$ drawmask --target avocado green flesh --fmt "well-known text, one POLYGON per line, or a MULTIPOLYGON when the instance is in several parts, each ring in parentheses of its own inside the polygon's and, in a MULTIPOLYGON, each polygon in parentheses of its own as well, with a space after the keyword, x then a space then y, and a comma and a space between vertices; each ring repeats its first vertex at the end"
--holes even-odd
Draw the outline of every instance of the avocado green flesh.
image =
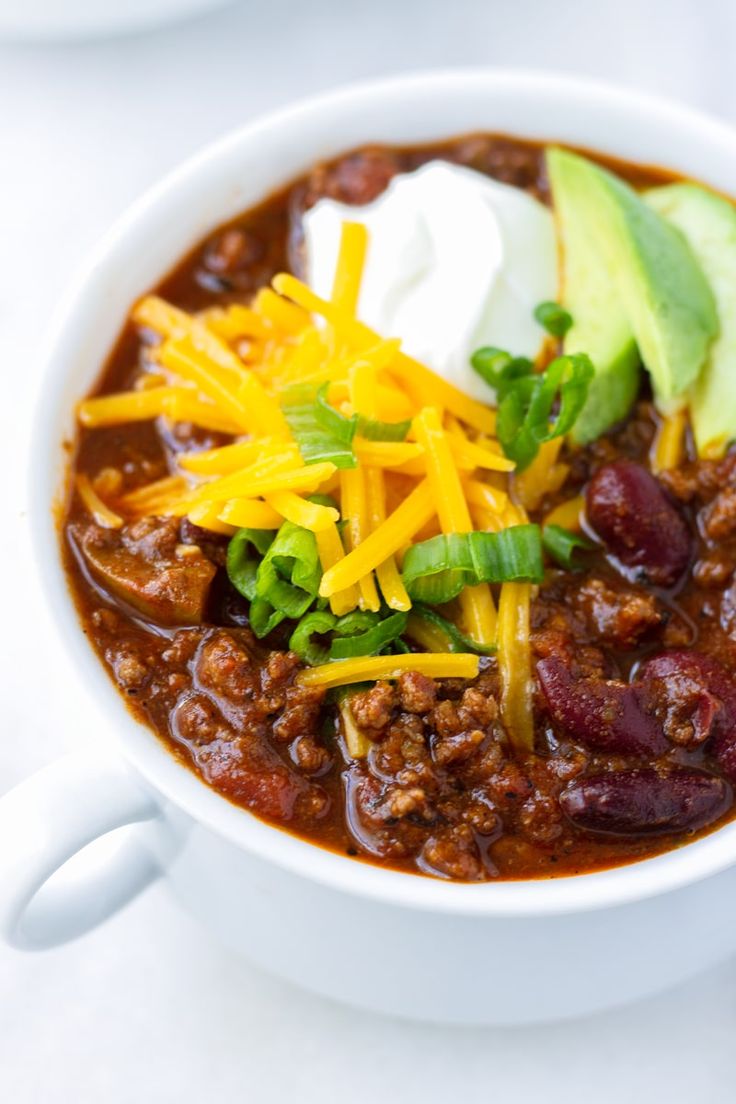
POLYGON ((652 379, 655 396, 665 410, 692 387, 706 358, 709 343, 718 330, 717 308, 708 283, 683 234, 663 219, 626 183, 584 158, 557 148, 547 151, 547 161, 562 243, 562 301, 576 321, 565 342, 565 352, 587 351, 597 372, 586 407, 572 435, 580 442, 591 439, 625 416, 637 390, 636 347, 652 379))
POLYGON ((692 390, 690 402, 691 419, 697 448, 700 455, 715 457, 722 454, 730 441, 736 438, 736 209, 726 200, 695 184, 684 183, 666 186, 648 191, 645 195, 646 202, 660 215, 677 227, 686 237, 706 276, 714 293, 720 321, 720 333, 713 343, 703 369, 692 390))
POLYGON ((561 300, 575 322, 564 339, 564 353, 586 352, 597 370, 590 387, 587 401, 572 430, 572 438, 580 445, 593 440, 613 424, 626 416, 638 390, 639 378, 639 359, 632 331, 618 298, 613 294, 610 272, 601 262, 601 254, 589 224, 587 172, 579 170, 581 159, 573 158, 558 150, 551 150, 546 154, 562 253, 561 300))
MULTIPOLYGON (((594 359, 594 354, 589 354, 594 365, 605 363, 605 371, 596 370, 589 387, 587 400, 571 431, 571 438, 577 444, 585 444, 597 438, 613 425, 626 417, 638 394, 640 377, 638 349, 632 340, 616 355, 604 362, 594 359)), ((570 351, 584 351, 581 345, 570 351)))

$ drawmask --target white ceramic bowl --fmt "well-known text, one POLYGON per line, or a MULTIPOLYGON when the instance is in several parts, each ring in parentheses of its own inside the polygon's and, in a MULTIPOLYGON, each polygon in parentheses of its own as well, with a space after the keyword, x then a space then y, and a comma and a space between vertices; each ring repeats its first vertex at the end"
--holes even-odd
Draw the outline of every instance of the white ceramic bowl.
POLYGON ((98 923, 155 878, 163 877, 183 904, 224 940, 268 969, 334 998, 391 1013, 440 1021, 518 1023, 575 1015, 609 1006, 675 983, 736 950, 736 928, 730 919, 736 886, 736 823, 677 851, 616 870, 555 880, 464 885, 399 873, 330 853, 265 824, 214 794, 130 716, 81 632, 59 561, 52 511, 65 474, 61 440, 71 431, 73 405, 95 379, 133 301, 154 284, 204 235, 308 168, 314 162, 365 142, 416 143, 482 129, 567 142, 688 172, 727 192, 736 193, 736 135, 724 126, 682 108, 586 81, 517 72, 462 71, 421 75, 346 88, 270 116, 224 139, 188 162, 142 199, 104 240, 66 305, 48 353, 45 395, 35 438, 32 510, 43 585, 80 678, 80 699, 100 717, 101 758, 72 757, 43 771, 0 802, 0 922, 7 940, 31 950, 61 942, 98 923), (141 822, 104 866, 71 881, 53 873, 84 846, 117 827, 141 822))

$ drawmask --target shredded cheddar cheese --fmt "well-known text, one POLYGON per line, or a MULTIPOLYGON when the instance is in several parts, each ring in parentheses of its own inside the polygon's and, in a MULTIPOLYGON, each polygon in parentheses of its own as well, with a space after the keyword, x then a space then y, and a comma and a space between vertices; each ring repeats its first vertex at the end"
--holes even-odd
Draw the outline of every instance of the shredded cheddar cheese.
POLYGON ((219 508, 217 504, 203 504, 191 509, 188 516, 190 521, 203 528, 227 536, 232 536, 239 526, 240 522, 225 522, 218 514, 219 508))
POLYGON ((488 449, 460 438, 456 435, 448 435, 451 452, 457 466, 467 471, 478 469, 501 472, 510 472, 514 470, 514 463, 507 458, 488 449))
MULTIPOLYGON (((374 441, 358 438, 355 444, 355 452, 358 459, 365 465, 370 467, 385 468, 402 471, 406 471, 406 466, 421 459, 424 454, 424 449, 418 443, 406 442, 374 441)), ((418 469, 412 469, 412 475, 415 470, 423 471, 423 466, 420 462, 418 469)))
POLYGON ((370 750, 371 742, 364 732, 356 723, 348 700, 344 700, 339 707, 342 732, 347 750, 351 758, 356 759, 364 758, 370 750))
POLYGON ((123 524, 123 518, 108 507, 94 489, 88 477, 82 473, 76 476, 76 489, 86 508, 97 524, 104 528, 120 528, 123 524))
POLYGON ((141 300, 134 309, 132 317, 135 322, 154 331, 175 342, 183 341, 187 347, 193 348, 206 359, 236 378, 244 374, 245 369, 239 357, 202 320, 175 307, 156 296, 148 296, 141 300))
MULTIPOLYGON (((374 361, 367 359, 357 361, 351 365, 349 373, 349 392, 352 408, 356 413, 372 419, 377 416, 377 404, 376 400, 377 384, 376 366, 374 361)), ((368 532, 375 532, 386 521, 386 491, 384 473, 380 467, 374 467, 364 461, 361 466, 366 499, 368 532)), ((376 578, 387 606, 394 610, 407 611, 412 605, 401 579, 394 554, 390 553, 375 569, 376 578)), ((362 263, 362 258, 357 258, 353 264, 362 263)), ((350 245, 350 237, 346 233, 345 240, 350 245)))
MULTIPOLYGON (((495 429, 495 413, 482 404, 472 399, 417 361, 400 352, 391 366, 390 373, 402 381, 416 403, 420 404, 428 400, 436 403, 439 408, 449 410, 475 428, 491 434, 495 429)), ((380 340, 377 334, 336 305, 323 300, 295 277, 288 274, 281 274, 272 281, 276 290, 313 313, 320 315, 333 325, 336 331, 354 348, 374 344, 380 340)))
MULTIPOLYGON (((318 553, 322 570, 325 574, 345 559, 345 550, 337 526, 333 524, 315 534, 318 553)), ((352 583, 339 590, 335 590, 329 597, 330 608, 333 614, 340 616, 355 609, 359 602, 359 592, 356 584, 352 583)))
MULTIPOLYGON (((282 274, 248 301, 191 314, 151 295, 136 304, 133 321, 156 338, 130 391, 88 398, 78 406, 79 421, 89 429, 161 418, 218 436, 178 453, 164 478, 131 490, 120 471, 91 482, 81 476, 75 489, 98 524, 114 527, 147 514, 187 518, 200 527, 229 537, 240 529, 278 531, 285 521, 313 534, 322 574, 318 596, 338 618, 357 610, 409 612, 405 635, 425 652, 340 659, 299 672, 301 686, 338 687, 418 671, 433 677, 474 678, 480 669, 477 655, 448 653, 446 636, 415 610, 401 576, 402 557, 413 543, 435 535, 499 530, 526 522, 525 507, 534 509, 566 479, 567 467, 560 460, 561 439, 543 444, 535 461, 518 477, 495 436, 496 414, 403 352, 398 340, 375 333, 356 317, 368 241, 364 225, 345 222, 330 300, 322 299, 292 275, 282 274), (340 448, 327 453, 336 463, 306 449, 304 435, 284 395, 294 384, 307 384, 332 410, 326 424, 344 430, 340 448)), ((467 586, 445 612, 478 646, 498 648, 502 719, 515 745, 528 751, 533 743, 529 625, 531 586, 524 583, 503 583, 497 611, 490 585, 467 586)), ((356 724, 347 696, 339 706, 341 730, 349 756, 365 756, 371 742, 356 724)), ((662 464, 679 455, 685 428, 664 423, 656 447, 662 464)), ((582 502, 576 499, 557 508, 547 521, 577 528, 582 502)))
POLYGON ((92 483, 92 485, 97 494, 104 499, 120 495, 124 483, 123 474, 119 469, 111 467, 106 467, 99 470, 92 483))
POLYGON ((364 657, 337 661, 300 671, 296 678, 299 686, 319 686, 329 688, 367 681, 396 679, 405 671, 414 671, 435 678, 456 678, 471 679, 477 676, 479 667, 479 657, 469 653, 416 654, 364 657))
POLYGON ((187 482, 182 476, 172 475, 142 486, 122 496, 118 502, 126 509, 137 509, 145 506, 149 503, 167 500, 187 489, 187 482))
MULTIPOLYGON (((376 566, 376 576, 385 601, 389 608, 396 610, 407 611, 412 605, 401 578, 394 555, 392 554, 376 566)), ((386 520, 386 496, 383 472, 376 468, 367 468, 365 476, 370 530, 375 533, 386 520)))
POLYGON ((545 525, 555 525, 573 531, 579 531, 581 527, 581 521, 585 506, 585 500, 583 496, 577 496, 562 503, 549 512, 544 519, 545 525))
POLYGON ((394 512, 363 541, 341 560, 324 573, 320 588, 320 595, 328 598, 338 591, 358 582, 376 568, 390 554, 394 554, 411 541, 412 537, 426 524, 436 511, 428 481, 422 481, 394 512))
POLYGON ((287 461, 284 466, 287 470, 275 471, 265 474, 246 471, 228 476, 204 486, 187 498, 182 499, 168 508, 164 513, 174 516, 184 516, 192 506, 205 502, 224 502, 234 497, 251 498, 264 497, 280 491, 294 490, 312 493, 336 470, 332 463, 326 463, 294 467, 287 461))
POLYGON ((651 455, 651 462, 652 470, 657 473, 677 467, 683 459, 685 450, 685 436, 688 424, 686 410, 680 410, 670 415, 662 417, 654 442, 651 455))
POLYGON ((504 582, 501 588, 498 618, 498 660, 501 683, 501 719, 512 742, 519 750, 529 752, 533 750, 534 742, 530 632, 529 618, 530 614, 531 583, 504 582))
POLYGON ((257 293, 253 305, 255 313, 282 334, 299 335, 309 327, 311 320, 308 313, 275 293, 271 288, 264 287, 257 293))
POLYGON ((187 453, 180 457, 178 463, 185 471, 204 476, 211 475, 221 476, 237 472, 259 459, 284 452, 283 444, 273 448, 270 440, 266 439, 250 440, 206 451, 187 453))
POLYGON ((569 470, 568 466, 557 462, 563 442, 563 437, 557 437, 542 444, 535 458, 527 468, 515 477, 515 488, 520 502, 528 509, 537 509, 545 496, 558 490, 564 482, 569 470))
MULTIPOLYGON (((346 531, 348 544, 352 552, 358 552, 370 532, 367 497, 365 482, 365 472, 359 468, 340 472, 341 512, 346 521, 346 531)), ((360 593, 360 608, 376 611, 381 607, 372 566, 356 579, 360 593)))
POLYGON ((204 527, 209 527, 208 520, 214 518, 220 523, 225 523, 230 527, 264 529, 275 529, 281 524, 282 516, 266 502, 258 499, 231 499, 223 506, 219 504, 204 504, 191 508, 188 515, 191 520, 204 527))
POLYGON ((137 421, 146 421, 167 413, 167 402, 181 393, 181 389, 173 387, 157 387, 152 388, 96 397, 82 401, 77 408, 77 413, 80 423, 89 428, 114 425, 137 421))
POLYGON ((414 615, 410 615, 407 624, 407 635, 418 644, 430 652, 439 653, 447 646, 447 641, 444 633, 437 626, 414 615))
POLYGON ((264 495, 266 503, 272 507, 281 517, 315 533, 330 528, 339 520, 339 513, 337 509, 306 500, 292 491, 282 491, 264 495))
MULTIPOLYGON (((427 456, 428 479, 435 498, 440 524, 444 533, 468 532, 474 529, 457 468, 454 463, 448 436, 442 428, 437 410, 432 407, 425 407, 414 421, 414 431, 427 456)), ((473 587, 467 587, 460 596, 460 608, 466 631, 478 644, 491 645, 495 639, 496 613, 490 588, 486 583, 473 587)))
POLYGON ((189 339, 185 337, 166 341, 157 353, 158 359, 162 366, 168 369, 182 379, 197 386, 206 397, 220 407, 223 413, 239 426, 242 432, 249 432, 258 428, 257 414, 247 408, 236 390, 232 390, 231 381, 225 379, 219 366, 200 353, 189 339))
POLYGON ((356 312, 368 240, 367 229, 364 224, 353 222, 344 222, 339 252, 332 290, 332 302, 351 314, 356 312))
POLYGON ((465 492, 468 503, 478 506, 485 510, 500 517, 506 509, 509 499, 507 493, 496 488, 489 484, 468 478, 465 484, 465 492))
POLYGON ((251 340, 266 339, 269 334, 269 327, 267 321, 256 311, 238 304, 234 304, 224 309, 217 306, 201 313, 199 317, 209 330, 227 341, 234 341, 246 338, 251 340))

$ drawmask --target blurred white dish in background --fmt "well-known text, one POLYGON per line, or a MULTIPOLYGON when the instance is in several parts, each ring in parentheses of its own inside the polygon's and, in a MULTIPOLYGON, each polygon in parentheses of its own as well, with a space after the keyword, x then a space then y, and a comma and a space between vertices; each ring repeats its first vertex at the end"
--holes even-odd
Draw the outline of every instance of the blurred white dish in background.
POLYGON ((470 367, 470 354, 481 345, 493 345, 534 358, 545 334, 532 315, 537 303, 555 298, 557 283, 556 241, 551 211, 530 195, 465 167, 434 160, 416 171, 395 176, 384 193, 368 205, 355 207, 322 198, 304 217, 309 283, 318 294, 329 297, 343 220, 365 223, 369 231, 369 242, 358 307, 359 317, 377 331, 401 338, 404 349, 471 396, 488 402, 490 389, 470 367))
POLYGON ((0 0, 0 39, 13 40, 28 40, 75 39, 114 36, 148 29, 164 23, 175 21, 224 4, 230 0, 111 0, 0 0))

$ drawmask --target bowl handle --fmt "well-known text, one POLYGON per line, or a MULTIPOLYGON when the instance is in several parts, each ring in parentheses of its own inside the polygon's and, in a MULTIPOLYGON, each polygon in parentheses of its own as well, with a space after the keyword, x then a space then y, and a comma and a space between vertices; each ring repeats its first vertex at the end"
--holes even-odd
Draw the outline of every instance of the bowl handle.
POLYGON ((84 753, 72 754, 41 770, 0 799, 0 933, 11 945, 24 950, 39 950, 56 946, 85 933, 113 914, 161 874, 159 867, 136 834, 131 832, 104 863, 93 862, 84 869, 53 877, 65 863, 93 841, 116 829, 161 816, 161 808, 124 764, 84 753))

